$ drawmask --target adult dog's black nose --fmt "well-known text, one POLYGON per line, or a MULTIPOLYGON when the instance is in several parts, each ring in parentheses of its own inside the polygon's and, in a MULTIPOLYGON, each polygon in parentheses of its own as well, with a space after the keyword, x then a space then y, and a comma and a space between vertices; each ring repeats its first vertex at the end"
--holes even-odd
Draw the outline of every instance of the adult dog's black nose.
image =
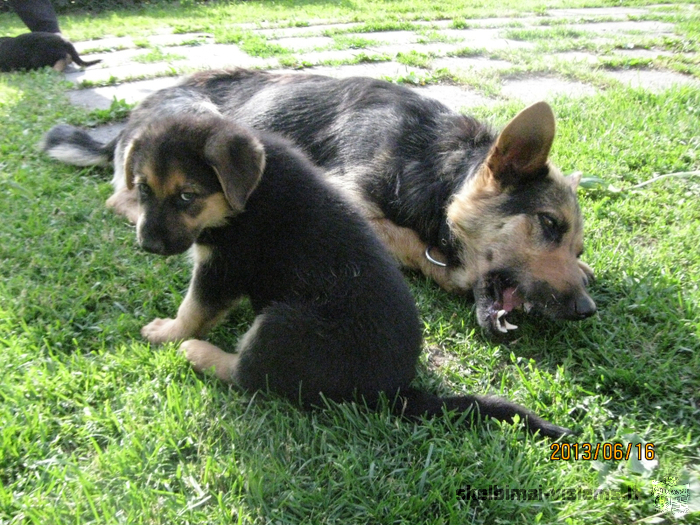
POLYGON ((574 310, 577 318, 584 319, 589 317, 596 313, 597 309, 595 302, 586 294, 582 294, 577 296, 574 300, 574 310))

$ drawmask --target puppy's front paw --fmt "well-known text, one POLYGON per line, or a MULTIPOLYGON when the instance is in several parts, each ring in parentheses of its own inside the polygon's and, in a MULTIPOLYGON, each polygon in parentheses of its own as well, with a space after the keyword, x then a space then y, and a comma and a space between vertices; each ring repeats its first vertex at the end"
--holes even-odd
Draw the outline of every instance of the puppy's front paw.
POLYGON ((180 322, 176 319, 171 319, 156 319, 141 329, 141 335, 153 344, 158 344, 176 341, 184 339, 192 335, 185 332, 180 322))

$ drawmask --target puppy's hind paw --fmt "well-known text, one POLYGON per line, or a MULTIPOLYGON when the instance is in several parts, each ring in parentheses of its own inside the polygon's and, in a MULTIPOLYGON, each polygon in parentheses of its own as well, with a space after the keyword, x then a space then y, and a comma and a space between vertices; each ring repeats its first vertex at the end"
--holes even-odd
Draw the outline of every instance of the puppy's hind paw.
POLYGON ((233 383, 233 376, 235 372, 239 357, 237 354, 232 354, 225 352, 216 346, 204 341, 192 339, 184 342, 180 347, 186 358, 191 364, 194 370, 198 372, 204 372, 212 369, 217 378, 225 382, 233 383))
POLYGON ((155 319, 141 329, 141 335, 150 342, 154 344, 158 344, 182 340, 191 335, 187 333, 183 330, 180 322, 176 319, 171 319, 155 319))

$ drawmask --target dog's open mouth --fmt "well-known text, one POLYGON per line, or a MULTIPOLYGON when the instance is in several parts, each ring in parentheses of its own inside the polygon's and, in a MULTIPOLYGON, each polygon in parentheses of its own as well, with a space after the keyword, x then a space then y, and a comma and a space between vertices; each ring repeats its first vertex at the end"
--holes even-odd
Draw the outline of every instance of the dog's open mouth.
POLYGON ((475 289, 475 296, 477 307, 477 313, 479 324, 493 332, 504 333, 517 329, 517 325, 511 323, 507 318, 510 313, 517 310, 523 310, 527 313, 533 309, 533 303, 527 300, 519 290, 518 284, 513 280, 501 274, 492 274, 487 280, 475 289))

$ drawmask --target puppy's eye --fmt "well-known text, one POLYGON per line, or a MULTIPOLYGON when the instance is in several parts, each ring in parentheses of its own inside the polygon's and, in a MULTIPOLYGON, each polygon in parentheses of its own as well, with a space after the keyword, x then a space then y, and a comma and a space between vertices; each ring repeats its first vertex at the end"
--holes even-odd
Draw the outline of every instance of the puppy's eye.
POLYGON ((140 198, 145 200, 146 199, 150 198, 152 194, 152 191, 148 185, 144 183, 139 183, 136 185, 140 198))
POLYGON ((196 194, 192 192, 183 192, 179 195, 182 202, 188 203, 192 202, 196 197, 196 194))

